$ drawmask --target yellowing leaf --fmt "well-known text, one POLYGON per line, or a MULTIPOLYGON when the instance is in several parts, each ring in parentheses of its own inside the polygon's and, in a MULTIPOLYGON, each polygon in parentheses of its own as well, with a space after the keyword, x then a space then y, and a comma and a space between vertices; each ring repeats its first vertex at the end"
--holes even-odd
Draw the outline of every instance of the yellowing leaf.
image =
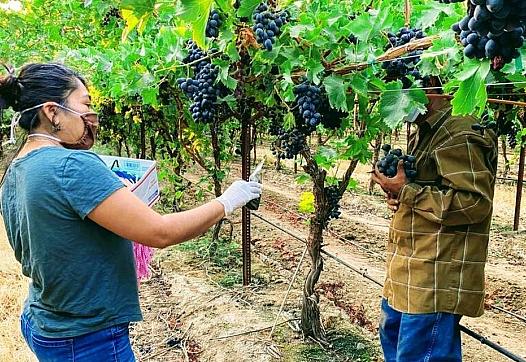
POLYGON ((123 43, 127 38, 130 32, 138 25, 140 20, 136 17, 135 13, 131 10, 129 10, 123 9, 122 11, 121 9, 121 14, 126 23, 126 26, 122 33, 121 39, 123 43))
POLYGON ((303 192, 300 196, 300 200, 298 205, 298 209, 300 212, 307 213, 313 213, 315 210, 314 203, 315 197, 314 199, 314 194, 311 192, 303 192))

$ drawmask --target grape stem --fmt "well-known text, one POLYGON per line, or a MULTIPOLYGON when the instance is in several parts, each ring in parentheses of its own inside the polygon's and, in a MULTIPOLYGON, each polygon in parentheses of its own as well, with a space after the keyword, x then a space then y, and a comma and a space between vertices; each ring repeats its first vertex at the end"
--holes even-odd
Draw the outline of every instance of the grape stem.
POLYGON ((211 59, 211 58, 221 54, 221 53, 222 52, 219 51, 212 53, 205 56, 201 58, 185 64, 176 64, 169 67, 158 69, 154 72, 156 73, 164 71, 168 71, 183 67, 189 67, 198 63, 204 60, 211 59))

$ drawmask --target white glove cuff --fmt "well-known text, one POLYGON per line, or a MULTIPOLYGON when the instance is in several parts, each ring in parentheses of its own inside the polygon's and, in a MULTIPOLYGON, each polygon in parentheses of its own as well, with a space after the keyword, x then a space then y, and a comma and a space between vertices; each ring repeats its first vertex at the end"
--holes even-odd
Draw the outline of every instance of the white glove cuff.
POLYGON ((225 216, 230 216, 233 212, 234 211, 232 206, 228 200, 221 195, 215 199, 222 204, 224 208, 225 216))

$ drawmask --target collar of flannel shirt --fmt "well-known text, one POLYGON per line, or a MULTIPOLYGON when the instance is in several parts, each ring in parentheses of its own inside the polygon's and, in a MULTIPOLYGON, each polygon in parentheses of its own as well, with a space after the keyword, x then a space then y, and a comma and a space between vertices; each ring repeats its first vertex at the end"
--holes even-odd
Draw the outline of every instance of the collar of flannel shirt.
POLYGON ((440 110, 436 110, 435 113, 425 118, 423 123, 428 125, 432 129, 445 117, 450 114, 452 108, 453 107, 449 106, 445 108, 440 110))

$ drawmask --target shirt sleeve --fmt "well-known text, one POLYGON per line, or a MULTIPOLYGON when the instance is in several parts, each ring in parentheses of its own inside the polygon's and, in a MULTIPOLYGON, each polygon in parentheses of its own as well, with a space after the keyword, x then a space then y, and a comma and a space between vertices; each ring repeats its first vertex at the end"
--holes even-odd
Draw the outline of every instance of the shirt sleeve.
POLYGON ((68 158, 65 162, 62 179, 65 198, 75 212, 83 219, 97 206, 108 197, 116 191, 125 186, 120 180, 105 164, 97 155, 91 152, 75 151, 68 158))
POLYGON ((416 183, 410 183, 404 186, 399 195, 399 201, 410 207, 417 213, 430 221, 443 224, 447 226, 454 226, 478 223, 483 221, 491 212, 494 192, 495 170, 490 159, 494 157, 495 151, 490 143, 482 137, 470 134, 465 134, 453 138, 436 148, 433 155, 441 178, 440 184, 436 186, 423 186, 416 183))

